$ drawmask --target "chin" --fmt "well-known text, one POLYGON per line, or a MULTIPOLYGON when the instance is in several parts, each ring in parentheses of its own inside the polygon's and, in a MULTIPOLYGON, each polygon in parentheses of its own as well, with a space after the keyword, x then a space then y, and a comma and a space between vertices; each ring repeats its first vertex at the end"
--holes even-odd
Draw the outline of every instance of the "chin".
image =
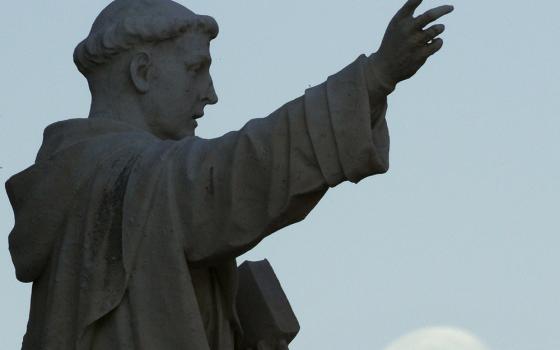
POLYGON ((195 136, 195 132, 197 125, 197 124, 193 125, 189 125, 179 130, 181 131, 177 132, 177 138, 175 139, 181 139, 187 137, 191 137, 195 136))

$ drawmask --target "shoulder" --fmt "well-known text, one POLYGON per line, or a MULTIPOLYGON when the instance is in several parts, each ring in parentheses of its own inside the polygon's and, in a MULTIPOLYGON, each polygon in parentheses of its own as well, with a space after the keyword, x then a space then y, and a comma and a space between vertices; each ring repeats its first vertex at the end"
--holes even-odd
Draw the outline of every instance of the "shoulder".
POLYGON ((45 129, 43 136, 43 142, 37 156, 38 162, 53 158, 59 153, 76 152, 87 152, 91 155, 113 149, 121 145, 128 145, 128 149, 140 149, 159 140, 150 134, 129 124, 106 118, 81 118, 79 119, 71 119, 57 122, 50 125, 45 129))

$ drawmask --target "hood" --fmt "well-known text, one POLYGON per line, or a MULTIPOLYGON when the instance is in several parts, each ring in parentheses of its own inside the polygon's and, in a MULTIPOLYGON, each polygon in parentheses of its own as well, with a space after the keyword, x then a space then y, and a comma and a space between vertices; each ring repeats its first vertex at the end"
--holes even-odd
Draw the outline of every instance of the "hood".
POLYGON ((77 191, 93 172, 88 170, 95 166, 91 161, 91 153, 96 143, 101 141, 103 135, 126 132, 139 132, 133 126, 109 119, 97 118, 93 119, 73 119, 55 123, 45 129, 42 146, 39 151, 34 165, 11 177, 6 183, 6 190, 14 212, 15 224, 9 236, 9 247, 18 280, 25 282, 32 282, 40 276, 48 261, 62 226, 65 222, 77 191))

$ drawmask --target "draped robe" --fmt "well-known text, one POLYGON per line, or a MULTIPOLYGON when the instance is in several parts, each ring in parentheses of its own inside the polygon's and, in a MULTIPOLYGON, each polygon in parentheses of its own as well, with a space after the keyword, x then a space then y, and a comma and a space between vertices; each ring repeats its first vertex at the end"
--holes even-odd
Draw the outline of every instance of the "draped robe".
POLYGON ((365 73, 364 55, 322 84, 307 90, 304 95, 286 104, 265 118, 252 120, 239 130, 214 139, 188 137, 177 141, 161 140, 146 132, 116 120, 100 118, 67 120, 53 124, 45 130, 44 140, 34 165, 11 178, 5 185, 15 213, 15 225, 9 237, 10 249, 18 280, 33 283, 31 307, 27 331, 23 343, 23 350, 145 349, 150 350, 229 350, 235 348, 234 341, 241 334, 234 305, 236 286, 236 257, 252 248, 268 235, 305 218, 329 188, 345 181, 357 182, 368 176, 387 172, 388 166, 389 138, 385 119, 386 95, 377 80, 365 73))

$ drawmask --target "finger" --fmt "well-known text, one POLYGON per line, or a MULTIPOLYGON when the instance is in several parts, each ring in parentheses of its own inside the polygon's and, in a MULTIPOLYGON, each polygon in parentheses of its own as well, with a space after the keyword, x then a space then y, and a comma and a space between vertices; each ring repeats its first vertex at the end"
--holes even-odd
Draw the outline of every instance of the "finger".
POLYGON ((433 55, 439 51, 442 48, 443 44, 443 40, 440 38, 436 38, 429 44, 425 46, 424 51, 423 53, 425 57, 428 57, 433 55))
POLYGON ((445 31, 445 26, 442 24, 437 24, 430 27, 424 31, 422 33, 421 43, 426 43, 433 40, 434 39, 445 31))
POLYGON ((454 7, 450 5, 445 5, 430 10, 419 16, 415 20, 415 25, 419 28, 423 28, 430 23, 453 11, 454 7))
POLYGON ((397 16, 402 18, 403 17, 412 16, 414 12, 422 2, 424 0, 408 0, 401 9, 397 12, 397 16))

